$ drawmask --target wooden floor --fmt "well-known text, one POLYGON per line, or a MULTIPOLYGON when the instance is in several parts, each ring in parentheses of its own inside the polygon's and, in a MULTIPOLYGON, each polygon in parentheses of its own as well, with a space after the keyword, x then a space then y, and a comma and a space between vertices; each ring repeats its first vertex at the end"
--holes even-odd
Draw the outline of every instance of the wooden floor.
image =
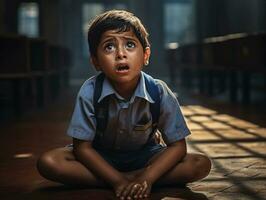
MULTIPOLYGON (((194 200, 205 200, 209 199, 218 200, 235 200, 239 199, 248 200, 260 200, 265 199, 266 195, 266 119, 264 106, 260 108, 256 106, 250 107, 236 106, 214 103, 215 104, 198 103, 188 98, 182 101, 181 99, 182 108, 193 134, 188 139, 189 147, 189 151, 203 152, 212 158, 213 167, 209 176, 204 180, 190 184, 185 188, 171 187, 173 188, 155 188, 152 192, 150 199, 179 200, 179 199, 194 200)), ((111 190, 98 188, 83 189, 77 188, 69 188, 53 182, 43 179, 38 173, 35 167, 36 160, 40 153, 52 148, 61 147, 71 142, 65 133, 72 110, 74 99, 72 91, 61 95, 61 100, 44 110, 38 111, 28 114, 20 119, 2 122, 0 126, 1 139, 0 140, 0 199, 6 200, 15 199, 28 199, 71 200, 76 199, 80 200, 95 199, 99 200, 104 199, 115 199, 111 190)))

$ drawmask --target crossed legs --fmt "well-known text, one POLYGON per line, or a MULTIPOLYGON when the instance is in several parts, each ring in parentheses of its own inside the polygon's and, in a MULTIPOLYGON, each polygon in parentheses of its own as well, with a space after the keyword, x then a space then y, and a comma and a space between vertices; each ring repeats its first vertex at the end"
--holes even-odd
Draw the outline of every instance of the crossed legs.
MULTIPOLYGON (((47 152, 41 155, 37 163, 37 168, 40 174, 47 179, 69 185, 81 186, 104 187, 109 185, 106 183, 90 171, 84 166, 80 162, 76 161, 71 148, 63 147, 65 148, 58 148, 47 152)), ((208 157, 200 154, 187 154, 183 160, 165 174, 158 180, 157 179, 156 185, 177 185, 184 184, 195 181, 199 180, 205 177, 209 174, 211 167, 211 162, 208 157)), ((126 173, 125 174, 129 179, 134 177, 141 172, 141 168, 140 170, 126 173)), ((152 163, 153 159, 150 162, 152 163)))

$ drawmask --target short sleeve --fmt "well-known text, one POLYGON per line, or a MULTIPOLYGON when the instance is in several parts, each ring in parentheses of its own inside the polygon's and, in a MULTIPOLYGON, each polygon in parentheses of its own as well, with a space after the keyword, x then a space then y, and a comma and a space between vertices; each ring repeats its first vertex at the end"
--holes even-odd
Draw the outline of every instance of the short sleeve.
POLYGON ((175 95, 174 94, 163 81, 159 80, 157 80, 159 86, 161 98, 161 107, 159 120, 158 124, 158 128, 161 133, 163 138, 167 145, 168 144, 175 142, 184 138, 190 134, 190 132, 189 128, 188 128, 183 115, 181 111, 179 103, 175 95))
POLYGON ((84 140, 92 141, 94 138, 96 130, 96 121, 94 113, 93 100, 94 82, 92 79, 88 79, 82 86, 77 96, 74 109, 69 126, 67 131, 67 135, 71 136, 71 137, 79 139, 84 140))

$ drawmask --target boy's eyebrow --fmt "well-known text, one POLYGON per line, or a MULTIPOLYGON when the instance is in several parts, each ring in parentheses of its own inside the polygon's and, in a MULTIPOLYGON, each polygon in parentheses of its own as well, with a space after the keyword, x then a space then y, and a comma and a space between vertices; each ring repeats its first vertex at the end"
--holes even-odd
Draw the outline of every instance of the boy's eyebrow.
MULTIPOLYGON (((102 39, 104 40, 99 43, 103 44, 107 42, 114 41, 115 40, 115 36, 108 36, 104 39, 102 39)), ((136 38, 132 36, 120 36, 123 38, 129 40, 137 41, 137 38, 136 38)))
POLYGON ((106 38, 99 43, 102 44, 103 44, 107 42, 113 41, 115 39, 112 37, 108 37, 106 38))
POLYGON ((137 41, 138 39, 132 36, 122 36, 126 39, 128 39, 132 40, 137 41))

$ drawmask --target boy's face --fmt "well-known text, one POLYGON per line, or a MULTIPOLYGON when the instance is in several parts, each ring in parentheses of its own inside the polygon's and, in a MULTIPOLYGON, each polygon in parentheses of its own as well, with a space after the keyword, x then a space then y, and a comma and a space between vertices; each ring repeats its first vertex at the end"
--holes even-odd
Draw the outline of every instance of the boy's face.
POLYGON ((125 32, 117 32, 117 30, 110 30, 103 33, 99 45, 97 49, 97 57, 92 57, 92 61, 96 69, 104 72, 105 74, 114 85, 119 86, 119 84, 124 84, 128 83, 137 84, 143 65, 148 62, 150 54, 150 49, 146 48, 143 52, 143 48, 140 42, 132 30, 125 32))

